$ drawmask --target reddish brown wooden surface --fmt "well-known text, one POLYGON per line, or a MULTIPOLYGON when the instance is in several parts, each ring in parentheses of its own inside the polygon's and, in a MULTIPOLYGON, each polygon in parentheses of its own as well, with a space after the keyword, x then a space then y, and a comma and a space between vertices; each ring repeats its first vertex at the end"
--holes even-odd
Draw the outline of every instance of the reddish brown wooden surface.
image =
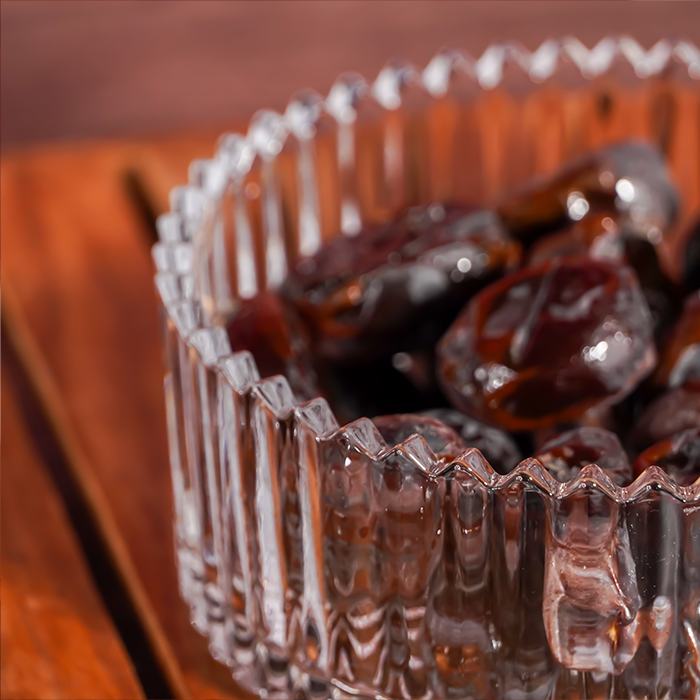
POLYGON ((150 180, 161 193, 185 177, 184 167, 194 156, 211 153, 213 137, 139 148, 134 144, 58 149, 3 160, 1 201, 3 306, 4 323, 48 413, 70 465, 98 521, 101 533, 118 565, 171 686, 180 697, 213 698, 241 697, 226 668, 210 659, 205 640, 193 631, 177 592, 172 543, 170 489, 161 380, 162 373, 148 234, 127 196, 123 178, 128 169, 158 162, 158 152, 179 154, 162 160, 160 171, 155 164, 150 180))
POLYGON ((2 569, 0 633, 2 668, 0 683, 2 697, 7 700, 28 698, 107 699, 143 698, 143 694, 128 656, 95 587, 57 491, 43 463, 33 448, 9 382, 2 376, 2 569))

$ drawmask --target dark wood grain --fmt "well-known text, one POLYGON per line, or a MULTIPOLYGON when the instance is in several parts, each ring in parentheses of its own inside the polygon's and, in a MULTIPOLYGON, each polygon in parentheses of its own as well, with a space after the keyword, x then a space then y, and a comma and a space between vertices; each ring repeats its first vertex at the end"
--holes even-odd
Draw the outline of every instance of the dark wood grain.
MULTIPOLYGON (((78 149, 58 149, 3 160, 1 196, 3 321, 54 426, 70 465, 133 598, 171 686, 180 697, 233 698, 241 696, 226 668, 210 659, 205 641, 190 628, 187 612, 177 593, 172 544, 171 493, 167 457, 157 318, 147 233, 125 193, 124 173, 139 162, 137 144, 122 144, 78 149)), ((210 137, 151 146, 149 153, 182 151, 182 163, 212 150, 210 137)), ((173 183, 186 175, 176 168, 171 175, 173 183)), ((169 186, 160 175, 152 179, 169 186)))
MULTIPOLYGON (((130 660, 94 585, 58 493, 44 465, 33 447, 10 384, 3 376, 2 387, 2 547, 1 554, 2 570, 0 634, 1 658, 0 689, 4 699, 120 699, 144 697, 130 660)), ((3 375, 6 367, 3 357, 3 375)))

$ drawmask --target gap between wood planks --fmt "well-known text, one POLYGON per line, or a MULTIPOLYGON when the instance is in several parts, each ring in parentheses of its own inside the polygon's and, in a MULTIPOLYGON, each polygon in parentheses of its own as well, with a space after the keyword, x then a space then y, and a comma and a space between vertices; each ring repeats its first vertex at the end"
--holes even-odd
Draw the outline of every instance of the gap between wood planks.
POLYGON ((142 220, 144 234, 149 248, 159 240, 156 224, 160 211, 157 203, 144 180, 142 173, 138 169, 130 168, 124 172, 122 181, 127 197, 134 208, 137 215, 142 220))
POLYGON ((2 318, 2 345, 8 380, 12 382, 29 432, 62 498, 98 591, 129 654, 147 698, 178 698, 188 700, 190 695, 173 654, 134 572, 124 544, 112 519, 103 494, 86 469, 78 466, 85 463, 85 457, 70 428, 52 408, 57 401, 57 389, 34 344, 32 337, 13 313, 8 313, 8 290, 5 284, 3 291, 2 318))

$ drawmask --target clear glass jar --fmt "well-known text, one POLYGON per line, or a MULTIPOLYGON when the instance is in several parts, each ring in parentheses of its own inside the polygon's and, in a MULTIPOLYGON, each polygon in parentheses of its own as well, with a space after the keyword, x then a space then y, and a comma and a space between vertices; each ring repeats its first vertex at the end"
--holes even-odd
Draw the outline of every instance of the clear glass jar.
POLYGON ((553 480, 535 459, 526 459, 508 476, 497 475, 475 449, 444 469, 421 437, 388 447, 368 418, 340 427, 325 399, 298 402, 285 377, 260 377, 250 352, 232 352, 221 321, 244 299, 279 285, 291 265, 337 235, 353 235, 361 225, 385 220, 397 208, 434 201, 488 201, 516 183, 552 170, 568 158, 622 138, 637 137, 655 142, 667 157, 688 213, 700 207, 700 51, 685 41, 662 41, 646 52, 631 38, 607 38, 590 51, 574 39, 546 42, 534 54, 510 43, 493 44, 477 61, 460 51, 441 51, 422 72, 403 62, 390 62, 371 85, 356 73, 341 76, 325 99, 309 91, 295 95, 284 114, 257 112, 246 135, 224 135, 213 159, 192 163, 189 184, 172 192, 172 211, 159 219, 160 241, 154 248, 164 339, 166 401, 175 510, 175 542, 181 593, 190 606, 192 623, 210 639, 211 654, 229 666, 240 685, 264 697, 489 698, 700 697, 700 483, 682 488, 657 467, 650 467, 628 488, 617 487, 594 465, 565 485, 553 480))

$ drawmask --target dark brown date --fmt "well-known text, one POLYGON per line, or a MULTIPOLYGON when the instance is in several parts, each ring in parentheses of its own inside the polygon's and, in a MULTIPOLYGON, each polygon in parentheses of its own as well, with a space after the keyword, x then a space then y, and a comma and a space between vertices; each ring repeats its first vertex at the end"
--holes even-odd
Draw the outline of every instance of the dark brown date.
POLYGON ((313 333, 313 349, 321 357, 346 364, 364 363, 402 351, 431 348, 465 303, 473 294, 518 264, 520 256, 520 246, 511 239, 493 213, 456 206, 433 205, 408 210, 392 223, 364 230, 355 236, 343 236, 329 243, 314 256, 301 261, 283 286, 282 293, 295 305, 313 333))
POLYGON ((566 482, 574 478, 586 465, 595 464, 605 471, 613 482, 622 487, 629 485, 633 479, 632 469, 627 456, 617 436, 609 431, 596 428, 583 427, 560 434, 544 444, 534 455, 554 478, 562 482, 566 482))
POLYGON ((459 410, 512 431, 534 430, 576 419, 593 406, 615 403, 630 392, 653 367, 655 359, 651 317, 634 272, 629 268, 587 258, 575 257, 556 259, 538 266, 525 268, 488 287, 470 302, 440 342, 438 349, 440 379, 449 399, 459 410))
POLYGON ((678 197, 660 153, 648 144, 630 141, 588 154, 570 162, 552 176, 527 183, 518 191, 508 194, 496 209, 510 231, 522 241, 531 242, 574 221, 580 221, 590 213, 601 209, 617 212, 621 226, 628 231, 657 244, 667 229, 676 219, 678 208, 678 197))
POLYGON ((519 449, 515 442, 507 433, 478 421, 456 410, 448 408, 442 408, 425 412, 424 415, 438 419, 451 428, 459 435, 467 447, 478 449, 496 472, 503 474, 510 472, 522 459, 519 449))
POLYGON ((636 422, 629 436, 627 446, 631 454, 637 454, 654 444, 685 430, 694 428, 700 425, 700 382, 691 380, 679 387, 669 390, 651 402, 642 413, 636 422))
POLYGON ((537 241, 529 253, 530 264, 536 264, 559 257, 576 254, 628 265, 635 270, 651 313, 657 339, 661 338, 678 314, 681 306, 682 293, 680 288, 665 272, 660 261, 657 244, 626 229, 623 218, 617 212, 601 211, 587 214, 582 220, 573 223, 561 231, 544 237, 537 241))
POLYGON ((441 421, 435 418, 422 415, 410 414, 399 414, 374 417, 373 422, 388 445, 392 447, 404 441, 412 435, 418 435, 422 437, 440 460, 446 463, 453 461, 466 450, 467 446, 456 432, 441 421))
POLYGON ((292 307, 274 292, 263 292, 250 299, 242 300, 238 308, 226 321, 226 329, 233 352, 247 350, 251 352, 263 378, 279 374, 286 376, 298 400, 307 400, 320 395, 316 373, 312 365, 308 333, 292 307))
POLYGON ((666 338, 659 353, 659 363, 652 377, 653 385, 660 389, 675 389, 690 380, 700 380, 700 291, 696 291, 686 298, 681 315, 673 328, 666 338))
POLYGON ((700 426, 677 434, 649 448, 639 455, 634 464, 635 473, 639 476, 648 466, 657 465, 665 471, 681 486, 689 486, 700 478, 700 426))

